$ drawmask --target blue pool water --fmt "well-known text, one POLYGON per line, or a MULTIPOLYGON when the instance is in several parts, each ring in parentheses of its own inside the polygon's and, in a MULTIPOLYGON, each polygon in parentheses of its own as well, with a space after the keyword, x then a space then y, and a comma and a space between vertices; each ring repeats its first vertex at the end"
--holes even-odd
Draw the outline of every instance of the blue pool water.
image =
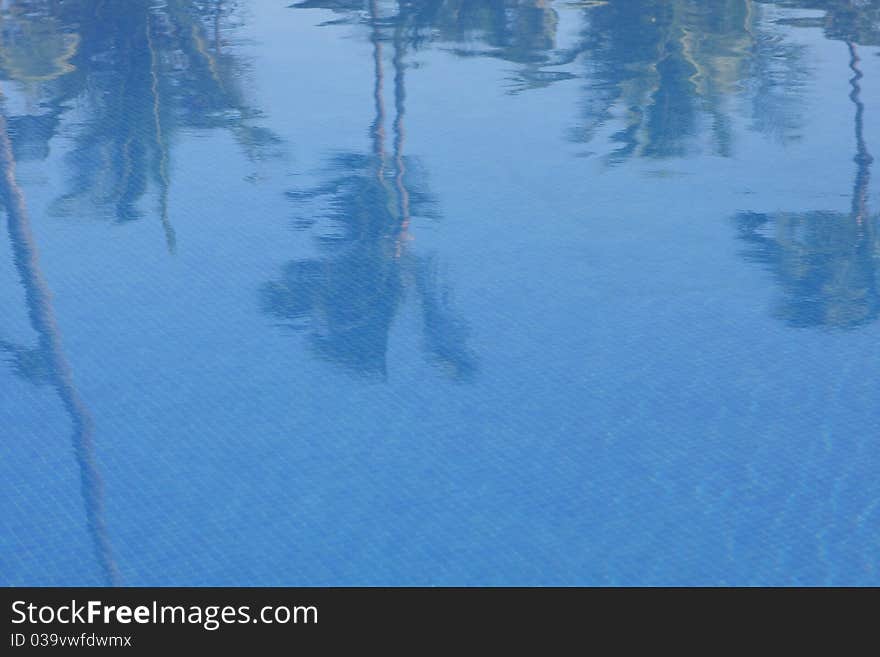
POLYGON ((64 2, 9 0, 0 20, 0 196, 3 228, 0 255, 0 585, 376 585, 880 584, 880 198, 871 153, 880 153, 880 3, 823 0, 753 1, 376 0, 64 2))

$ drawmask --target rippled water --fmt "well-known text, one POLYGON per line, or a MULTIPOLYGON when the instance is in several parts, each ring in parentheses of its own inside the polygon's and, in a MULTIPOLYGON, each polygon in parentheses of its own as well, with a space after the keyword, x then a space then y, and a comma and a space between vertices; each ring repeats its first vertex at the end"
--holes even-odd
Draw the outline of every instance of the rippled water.
POLYGON ((880 206, 871 153, 880 150, 880 1, 792 1, 310 0, 303 2, 7 0, 0 11, 0 196, 4 234, 0 250, 0 584, 880 584, 880 206))

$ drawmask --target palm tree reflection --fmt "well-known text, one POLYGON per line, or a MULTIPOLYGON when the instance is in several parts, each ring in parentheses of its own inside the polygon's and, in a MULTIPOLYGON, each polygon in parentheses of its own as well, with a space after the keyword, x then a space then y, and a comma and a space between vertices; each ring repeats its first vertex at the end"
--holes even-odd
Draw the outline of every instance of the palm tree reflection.
POLYGON ((589 143, 603 127, 611 127, 612 152, 605 159, 612 166, 634 157, 659 159, 681 157, 703 148, 726 158, 734 152, 734 113, 751 104, 753 128, 775 132, 785 139, 793 138, 799 123, 798 87, 806 76, 799 47, 782 38, 762 17, 752 0, 726 0, 710 3, 697 0, 612 0, 600 3, 589 3, 583 11, 583 25, 577 49, 586 71, 580 123, 569 133, 573 141, 589 143), (751 101, 745 106, 738 102, 739 95, 751 101))
POLYGON ((158 5, 148 0, 113 2, 82 0, 61 3, 35 0, 14 2, 2 12, 0 64, 10 78, 31 85, 56 116, 77 109, 83 116, 73 127, 73 147, 68 156, 71 174, 67 193, 58 198, 53 209, 60 215, 94 214, 95 210, 119 223, 144 217, 143 200, 154 192, 157 212, 169 252, 176 248, 176 237, 169 212, 172 143, 176 133, 185 128, 223 128, 229 130, 251 160, 276 154, 278 138, 255 123, 261 114, 248 104, 240 87, 244 62, 222 48, 222 30, 235 16, 229 3, 173 0, 158 5))
POLYGON ((386 153, 384 86, 384 44, 377 3, 369 2, 374 74, 373 95, 375 116, 370 129, 372 147, 369 153, 347 153, 336 156, 330 163, 331 178, 326 182, 310 190, 289 193, 289 198, 329 220, 337 232, 318 239, 327 257, 289 263, 280 279, 267 284, 262 291, 263 310, 293 326, 308 329, 313 349, 323 358, 366 376, 387 376, 387 353, 390 327, 409 288, 414 288, 421 302, 426 351, 454 380, 468 380, 476 370, 476 359, 465 344, 466 328, 451 310, 448 290, 441 287, 433 261, 410 254, 407 247, 410 218, 434 216, 433 201, 424 189, 417 161, 404 154, 405 82, 404 46, 399 26, 393 30, 394 106, 393 153, 386 153))
POLYGON ((880 215, 870 216, 867 204, 872 159, 864 139, 864 104, 860 97, 862 77, 856 43, 847 39, 852 75, 850 98, 855 106, 856 172, 849 214, 823 212, 762 214, 749 212, 740 214, 736 219, 740 237, 748 246, 744 256, 749 260, 760 263, 772 272, 783 289, 783 297, 774 314, 794 327, 817 327, 854 328, 875 320, 880 313, 880 215))
POLYGON ((51 293, 40 269, 37 247, 32 234, 25 198, 15 176, 15 159, 8 133, 6 117, 0 113, 0 198, 6 211, 8 229, 15 266, 24 289, 31 324, 39 338, 36 348, 26 348, 0 340, 0 350, 11 355, 18 374, 36 384, 48 384, 54 387, 71 421, 73 429, 72 442, 80 472, 81 487, 86 509, 87 525, 95 546, 96 554, 105 582, 111 586, 119 583, 119 573, 113 555, 104 516, 103 486, 95 455, 94 426, 90 412, 75 384, 71 368, 64 351, 59 330, 51 300, 51 293))
MULTIPOLYGON (((414 51, 430 46, 447 47, 461 57, 488 56, 517 65, 511 76, 513 92, 529 88, 545 86, 555 81, 573 78, 571 73, 546 69, 547 65, 558 64, 561 54, 556 51, 559 16, 551 0, 400 0, 396 4, 396 12, 380 19, 386 25, 394 25, 403 44, 414 51)), ((301 9, 327 9, 341 17, 333 23, 359 23, 363 21, 364 0, 304 0, 292 6, 301 9)))
POLYGON ((23 288, 30 321, 37 336, 36 346, 26 346, 0 339, 0 350, 11 360, 14 373, 35 384, 53 386, 72 424, 72 443, 79 469, 87 522, 105 584, 121 582, 105 521, 103 488, 95 451, 95 427, 89 407, 77 387, 53 307, 51 292, 41 270, 24 193, 15 176, 17 160, 45 158, 65 112, 84 109, 85 121, 73 126, 72 190, 59 205, 67 209, 82 197, 98 207, 107 207, 118 222, 140 217, 138 205, 152 183, 158 189, 159 215, 170 251, 177 242, 168 216, 169 160, 171 134, 181 127, 224 127, 230 129, 251 157, 259 157, 276 141, 273 135, 250 124, 257 115, 244 101, 234 81, 239 71, 235 59, 221 53, 219 31, 223 4, 170 0, 160 7, 144 0, 125 2, 21 0, 0 7, 0 74, 19 85, 28 104, 27 112, 12 117, 0 112, 0 201, 5 210, 14 263, 23 288), (213 16, 213 41, 206 36, 205 17, 213 16))

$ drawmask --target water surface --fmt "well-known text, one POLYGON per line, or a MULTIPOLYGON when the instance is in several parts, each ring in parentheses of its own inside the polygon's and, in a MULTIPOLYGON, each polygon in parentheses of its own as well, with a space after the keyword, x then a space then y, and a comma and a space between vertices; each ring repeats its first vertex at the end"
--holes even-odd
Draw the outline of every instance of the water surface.
POLYGON ((874 1, 514 0, 147 2, 9 0, 0 7, 0 192, 4 232, 0 257, 0 585, 880 584, 880 354, 880 208, 872 154, 880 149, 880 3, 874 1))

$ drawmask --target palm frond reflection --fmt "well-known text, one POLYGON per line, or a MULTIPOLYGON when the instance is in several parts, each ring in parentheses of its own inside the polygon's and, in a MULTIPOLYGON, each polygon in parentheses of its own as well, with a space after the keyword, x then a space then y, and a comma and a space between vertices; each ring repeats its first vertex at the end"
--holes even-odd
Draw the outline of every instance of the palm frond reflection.
POLYGON ((424 173, 417 159, 405 154, 405 45, 399 28, 390 39, 393 46, 393 152, 386 151, 385 64, 383 48, 386 43, 379 26, 378 6, 370 2, 371 34, 374 59, 373 93, 375 115, 370 127, 371 151, 364 153, 341 153, 332 158, 324 175, 326 181, 310 189, 287 193, 303 213, 315 218, 307 224, 326 223, 333 230, 318 237, 319 248, 326 256, 288 263, 280 279, 267 283, 260 292, 264 311, 289 325, 308 332, 310 345, 320 357, 363 375, 382 378, 387 376, 387 357, 390 328, 409 290, 419 296, 423 314, 425 348, 433 361, 455 380, 468 380, 476 370, 476 359, 466 345, 465 325, 452 311, 448 290, 442 290, 430 260, 413 254, 408 247, 411 220, 437 217, 435 201, 427 190, 424 173))

